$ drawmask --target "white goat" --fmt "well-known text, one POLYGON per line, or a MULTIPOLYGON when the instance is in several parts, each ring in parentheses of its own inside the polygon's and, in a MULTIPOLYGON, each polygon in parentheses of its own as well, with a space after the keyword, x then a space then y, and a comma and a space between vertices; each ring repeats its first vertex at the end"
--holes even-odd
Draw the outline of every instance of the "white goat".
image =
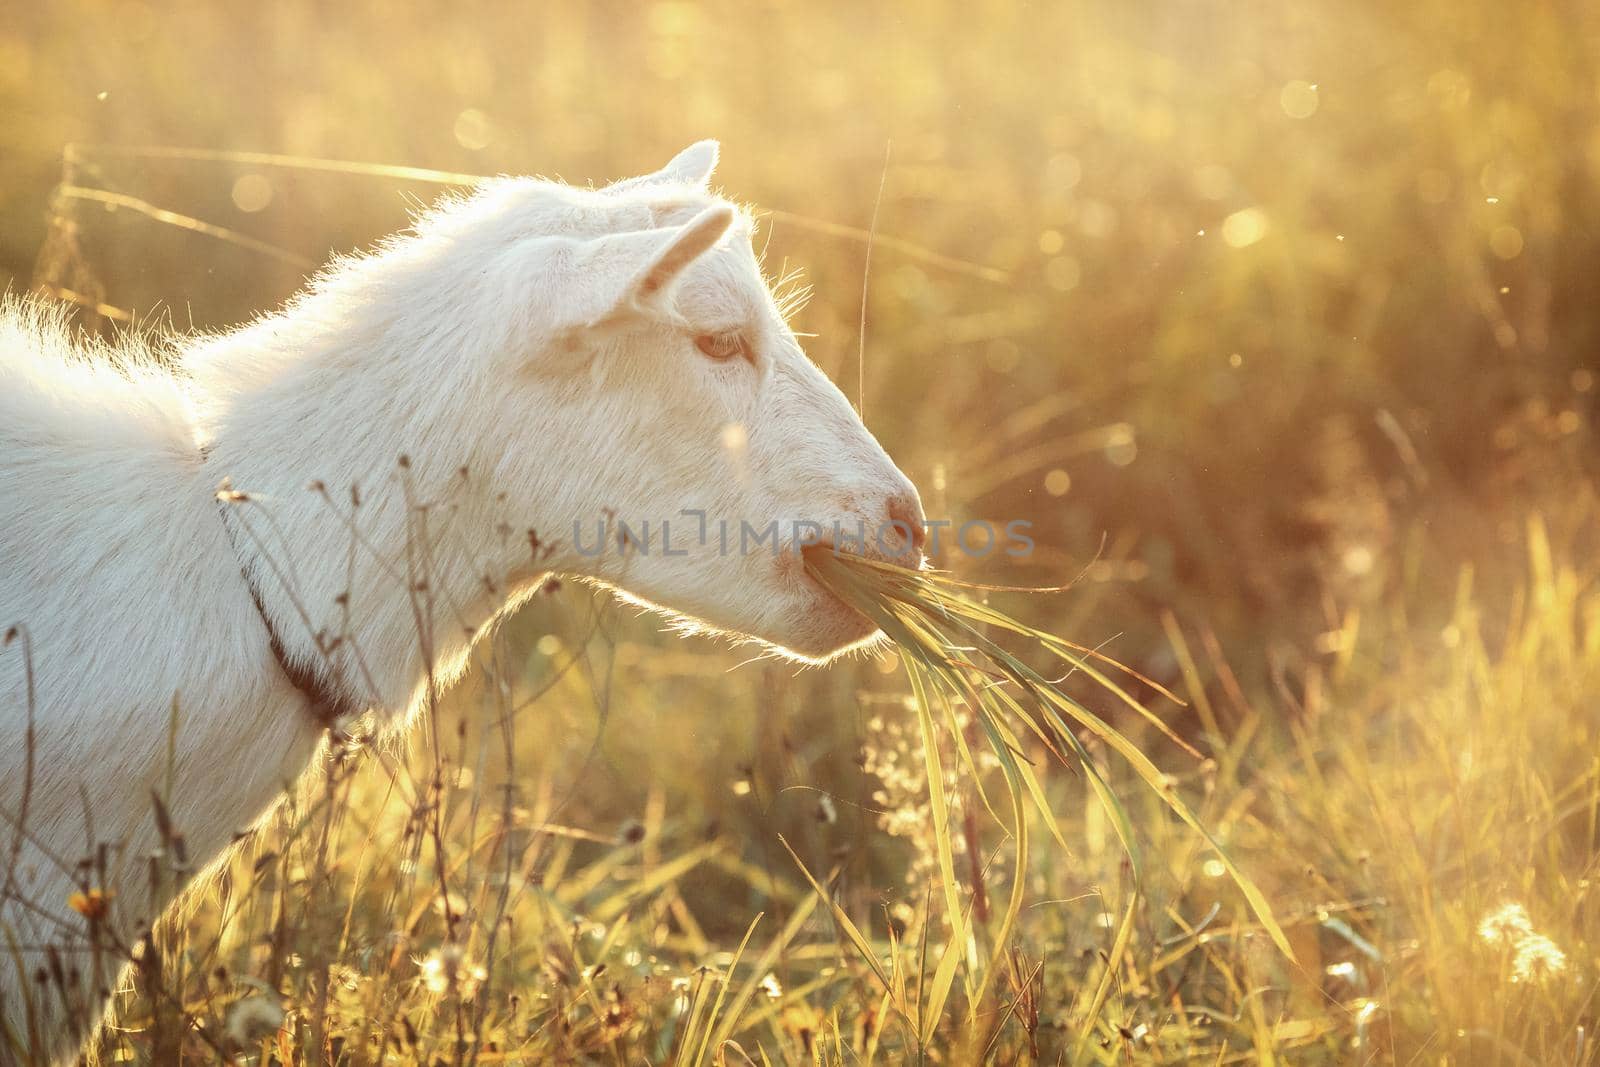
MULTIPOLYGON (((869 637, 872 626, 806 577, 796 553, 748 543, 776 521, 789 548, 796 522, 921 532, 918 496, 835 388, 802 352, 760 274, 746 214, 706 191, 718 148, 702 141, 657 173, 596 190, 531 179, 504 179, 442 204, 373 253, 336 262, 283 310, 225 334, 79 352, 52 314, 15 300, 0 313, 0 632, 14 625, 0 662, 0 968, 0 1014, 15 1042, 0 1061, 37 1041, 62 1056, 83 1036, 83 1024, 31 979, 46 943, 66 946, 66 968, 82 971, 85 920, 68 908, 90 840, 113 843, 109 932, 131 945, 151 916, 142 860, 159 844, 150 795, 162 795, 197 867, 215 863, 238 831, 255 824, 305 768, 336 718, 370 709, 381 721, 402 722, 430 684, 458 673, 474 638, 554 572, 587 576, 686 622, 757 639, 796 657, 818 660, 869 637), (596 555, 597 523, 627 523, 641 544, 621 552, 613 527, 596 555)), ((98 1016, 102 991, 88 990, 89 1019, 98 1016)))

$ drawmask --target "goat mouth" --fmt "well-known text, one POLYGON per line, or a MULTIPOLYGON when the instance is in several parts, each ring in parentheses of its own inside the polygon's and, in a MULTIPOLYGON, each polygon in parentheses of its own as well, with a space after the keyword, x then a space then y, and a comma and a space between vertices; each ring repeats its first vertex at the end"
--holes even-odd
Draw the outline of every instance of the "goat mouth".
POLYGON ((831 540, 825 539, 800 546, 799 553, 801 565, 799 569, 804 581, 811 590, 825 600, 831 607, 847 613, 864 625, 876 630, 876 626, 867 616, 838 596, 832 589, 815 577, 811 565, 812 561, 829 554, 844 554, 831 540))
POLYGON ((879 551, 852 552, 842 549, 829 538, 799 546, 800 569, 804 581, 831 605, 847 613, 870 631, 875 631, 879 628, 865 613, 843 599, 815 575, 813 565, 821 557, 827 555, 852 555, 914 570, 927 566, 927 561, 920 551, 910 554, 911 558, 898 558, 891 554, 879 551))
POLYGON ((854 556, 911 570, 920 570, 927 566, 927 561, 921 551, 909 550, 898 555, 879 548, 875 550, 870 547, 866 551, 855 552, 840 548, 832 539, 825 536, 820 540, 799 546, 799 554, 803 562, 807 562, 823 555, 854 556))

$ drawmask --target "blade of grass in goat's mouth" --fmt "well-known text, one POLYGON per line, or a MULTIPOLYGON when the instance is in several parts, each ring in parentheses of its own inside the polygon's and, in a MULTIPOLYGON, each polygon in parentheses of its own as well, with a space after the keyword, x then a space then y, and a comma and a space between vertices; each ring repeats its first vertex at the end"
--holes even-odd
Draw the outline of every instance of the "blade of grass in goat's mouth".
MULTIPOLYGON (((1047 652, 1066 666, 1066 675, 1081 674, 1195 758, 1200 755, 1116 681, 1115 675, 1135 679, 1176 701, 1164 688, 1104 655, 1020 622, 980 601, 977 595, 992 588, 963 582, 942 573, 914 570, 859 556, 826 551, 804 553, 807 572, 844 602, 873 621, 898 648, 907 670, 921 726, 941 872, 953 925, 963 925, 947 823, 947 806, 941 794, 937 724, 943 720, 985 806, 992 810, 955 714, 958 707, 968 708, 998 760, 1010 793, 1011 820, 1005 829, 1015 837, 1017 877, 1012 879, 1012 898, 992 945, 1001 952, 1021 903, 1027 847, 1025 796, 1029 797, 1053 835, 1065 847, 1057 823, 1018 737, 1031 733, 1063 764, 1081 769, 1120 838, 1138 882, 1142 881, 1137 841, 1125 809, 1078 736, 1085 731, 1124 759, 1170 810, 1209 842, 1266 932, 1289 959, 1295 956, 1264 895, 1235 863, 1159 769, 1133 741, 992 638, 990 632, 1008 633, 1047 652)), ((1130 906, 1119 929, 1115 955, 1127 946, 1133 912, 1130 906)))

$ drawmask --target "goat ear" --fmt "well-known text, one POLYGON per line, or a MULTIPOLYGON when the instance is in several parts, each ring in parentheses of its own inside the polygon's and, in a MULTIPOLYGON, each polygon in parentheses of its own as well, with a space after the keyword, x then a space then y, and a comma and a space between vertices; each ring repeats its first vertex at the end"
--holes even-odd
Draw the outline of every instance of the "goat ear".
POLYGON ((681 182, 706 188, 719 160, 720 150, 718 141, 708 139, 697 142, 681 151, 658 173, 662 179, 681 182))
POLYGON ((640 186, 671 182, 686 184, 703 188, 707 187, 719 159, 720 150, 718 141, 708 139, 697 142, 682 150, 658 172, 618 181, 606 187, 605 191, 613 192, 636 188, 640 186))
POLYGON ((574 341, 583 332, 618 325, 637 315, 672 315, 671 292, 674 284, 694 260, 711 249, 730 227, 736 214, 730 204, 720 203, 708 207, 682 226, 629 232, 598 237, 580 244, 562 268, 579 298, 568 304, 559 331, 574 341))
POLYGON ((671 232, 671 236, 651 257, 644 268, 635 276, 624 298, 639 306, 646 307, 659 303, 667 297, 673 284, 693 261, 712 248, 729 228, 734 218, 733 208, 726 204, 716 204, 705 209, 680 228, 671 232))

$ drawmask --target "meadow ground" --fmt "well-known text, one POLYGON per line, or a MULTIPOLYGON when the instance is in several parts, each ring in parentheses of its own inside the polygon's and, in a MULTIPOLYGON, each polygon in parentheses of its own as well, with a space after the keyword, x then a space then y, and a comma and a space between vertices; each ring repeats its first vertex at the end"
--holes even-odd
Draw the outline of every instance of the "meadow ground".
MULTIPOLYGON (((940 518, 1034 522, 1029 560, 945 553, 934 561, 965 580, 1075 586, 1056 595, 989 594, 998 609, 1123 660, 1182 699, 1136 691, 1200 756, 1185 752, 1078 674, 1063 685, 1138 741, 1271 904, 1294 956, 1275 947, 1216 855, 1113 750, 1082 736, 1136 830, 1136 863, 1086 777, 1025 743, 1053 828, 1034 809, 1020 887, 1002 765, 981 755, 974 723, 942 732, 934 781, 906 674, 893 651, 805 672, 657 628, 571 584, 531 604, 410 738, 333 760, 188 908, 155 1000, 129 1002, 104 1051, 111 1062, 301 1064, 1082 1062, 1592 1064, 1600 914, 1590 892, 1600 848, 1600 657, 1594 276, 1600 265, 1600 14, 1580 4, 1165 5, 583 3, 518 10, 476 1, 438 12, 304 2, 183 8, 73 0, 10 14, 0 33, 0 275, 81 305, 84 329, 110 330, 127 317, 222 327, 284 298, 331 251, 367 245, 440 190, 426 174, 332 169, 315 160, 368 160, 462 173, 540 172, 596 182, 650 168, 702 135, 724 141, 719 183, 763 212, 768 269, 803 267, 816 295, 795 323, 940 518)), ((1042 671, 1037 647, 1009 644, 1042 671)))

